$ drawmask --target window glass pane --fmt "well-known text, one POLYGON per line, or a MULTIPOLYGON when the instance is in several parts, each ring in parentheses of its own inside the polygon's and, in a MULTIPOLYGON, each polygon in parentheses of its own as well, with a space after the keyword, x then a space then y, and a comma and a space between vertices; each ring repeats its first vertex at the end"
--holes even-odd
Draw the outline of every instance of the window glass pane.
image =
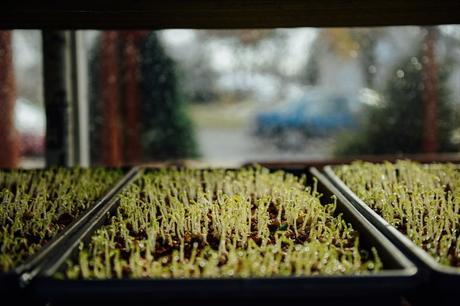
MULTIPOLYGON (((302 161, 334 158, 348 156, 440 153, 457 153, 460 143, 460 136, 458 107, 460 94, 460 25, 430 27, 320 28, 211 30, 113 31, 82 31, 88 69, 82 80, 88 87, 91 157, 93 164, 120 165, 179 159, 196 160, 214 164, 228 164, 271 160, 302 161)), ((39 31, 20 31, 3 32, 0 50, 2 70, 0 85, 2 89, 0 131, 6 148, 1 157, 3 166, 11 162, 24 167, 43 167, 45 120, 43 104, 41 36, 39 31)))
POLYGON ((371 154, 408 154, 457 152, 460 141, 458 110, 460 91, 460 26, 419 27, 418 26, 371 28, 310 28, 251 30, 189 30, 86 32, 89 54, 93 161, 97 163, 133 163, 169 159, 195 159, 218 164, 236 162, 277 160, 307 160, 371 154))

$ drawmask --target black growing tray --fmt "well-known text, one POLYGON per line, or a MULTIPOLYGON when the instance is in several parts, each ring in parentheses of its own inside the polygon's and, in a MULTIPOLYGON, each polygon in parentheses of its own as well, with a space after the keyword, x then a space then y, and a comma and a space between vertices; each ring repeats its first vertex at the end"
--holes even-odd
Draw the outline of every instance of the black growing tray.
MULTIPOLYGON (((40 301, 51 302, 52 305, 85 304, 158 304, 165 303, 169 305, 250 305, 262 303, 270 305, 278 305, 286 303, 302 303, 328 305, 355 305, 372 303, 374 305, 400 305, 402 296, 411 292, 418 282, 416 267, 350 205, 344 197, 339 194, 337 204, 337 212, 342 213, 347 221, 351 222, 360 233, 363 247, 375 246, 387 270, 374 274, 354 276, 323 276, 256 278, 184 279, 121 279, 99 280, 62 280, 51 277, 57 272, 63 272, 66 260, 77 255, 79 243, 89 241, 93 232, 105 222, 118 206, 118 200, 94 215, 87 227, 81 229, 79 235, 72 237, 65 250, 61 250, 59 256, 53 264, 42 267, 40 274, 31 284, 30 293, 40 301)), ((336 192, 335 188, 314 168, 311 173, 318 178, 320 191, 327 197, 336 192)))
POLYGON ((458 291, 460 287, 460 268, 443 265, 435 261, 435 259, 426 252, 374 211, 349 188, 335 173, 332 166, 326 166, 323 171, 332 184, 336 186, 339 192, 349 199, 359 212, 367 219, 394 244, 412 261, 416 264, 420 274, 423 279, 421 286, 418 290, 419 294, 413 300, 420 302, 420 300, 428 304, 440 304, 453 305, 458 304, 458 291))
POLYGON ((2 296, 2 300, 9 300, 13 299, 17 302, 18 297, 27 298, 22 293, 23 288, 27 286, 30 280, 38 274, 40 266, 49 261, 53 261, 53 257, 57 250, 63 247, 68 239, 73 235, 84 225, 91 215, 98 211, 102 207, 127 184, 130 179, 138 171, 135 169, 129 170, 124 168, 125 175, 117 182, 99 199, 91 206, 52 239, 44 245, 41 249, 31 256, 23 263, 9 271, 4 273, 0 273, 0 293, 2 296))

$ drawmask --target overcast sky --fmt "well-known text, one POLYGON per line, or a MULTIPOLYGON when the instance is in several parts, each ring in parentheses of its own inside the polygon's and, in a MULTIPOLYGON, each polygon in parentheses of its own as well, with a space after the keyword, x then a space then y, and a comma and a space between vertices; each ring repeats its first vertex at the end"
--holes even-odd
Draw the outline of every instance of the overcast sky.
MULTIPOLYGON (((310 46, 315 37, 318 30, 313 28, 298 28, 294 29, 280 29, 287 37, 285 49, 286 53, 282 60, 283 69, 290 74, 295 74, 304 66, 305 62, 308 58, 310 46)), ((222 72, 233 70, 237 64, 238 60, 232 48, 227 44, 215 41, 208 44, 209 55, 211 60, 212 68, 222 72)), ((170 49, 181 49, 195 42, 197 30, 163 30, 162 35, 163 39, 170 49)), ((260 54, 260 56, 267 56, 270 54, 260 54)))

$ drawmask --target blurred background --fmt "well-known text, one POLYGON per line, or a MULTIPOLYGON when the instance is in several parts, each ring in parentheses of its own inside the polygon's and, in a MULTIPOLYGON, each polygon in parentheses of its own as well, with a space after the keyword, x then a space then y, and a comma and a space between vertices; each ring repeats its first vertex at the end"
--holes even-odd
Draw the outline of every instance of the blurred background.
MULTIPOLYGON (((111 31, 79 31, 83 41, 80 47, 85 68, 80 80, 87 89, 90 163, 114 166, 169 160, 195 160, 211 165, 229 166, 252 161, 296 161, 319 160, 350 156, 431 153, 457 153, 460 147, 460 25, 429 27, 323 28, 212 30, 111 31)), ((43 94, 43 64, 41 31, 16 30, 0 33, 0 137, 4 151, 0 156, 0 164, 27 167, 44 167, 46 121, 43 94)))

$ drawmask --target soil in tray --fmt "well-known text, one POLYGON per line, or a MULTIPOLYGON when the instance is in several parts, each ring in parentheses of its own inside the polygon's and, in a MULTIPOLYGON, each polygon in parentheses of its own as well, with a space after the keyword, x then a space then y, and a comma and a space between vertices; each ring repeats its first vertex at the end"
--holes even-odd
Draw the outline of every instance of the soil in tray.
POLYGON ((45 170, 13 170, 0 172, 0 272, 6 272, 23 263, 79 216, 85 210, 95 203, 124 173, 119 170, 91 169, 83 169, 79 168, 65 169, 56 168, 45 170))
POLYGON ((460 168, 453 164, 421 164, 409 161, 398 161, 394 164, 389 163, 375 164, 364 162, 355 162, 350 165, 338 166, 333 169, 337 175, 355 194, 388 222, 404 234, 420 247, 426 251, 439 263, 456 267, 460 267, 460 168))
POLYGON ((78 253, 61 274, 55 277, 94 279, 121 278, 172 278, 296 276, 326 274, 350 274, 371 273, 382 269, 382 264, 375 249, 367 250, 361 248, 358 233, 335 212, 336 206, 334 199, 325 200, 326 205, 322 205, 316 187, 305 187, 305 177, 301 178, 279 171, 271 174, 267 169, 257 167, 237 170, 210 170, 168 169, 146 172, 120 196, 120 205, 107 223, 95 231, 87 244, 81 244, 78 253))

